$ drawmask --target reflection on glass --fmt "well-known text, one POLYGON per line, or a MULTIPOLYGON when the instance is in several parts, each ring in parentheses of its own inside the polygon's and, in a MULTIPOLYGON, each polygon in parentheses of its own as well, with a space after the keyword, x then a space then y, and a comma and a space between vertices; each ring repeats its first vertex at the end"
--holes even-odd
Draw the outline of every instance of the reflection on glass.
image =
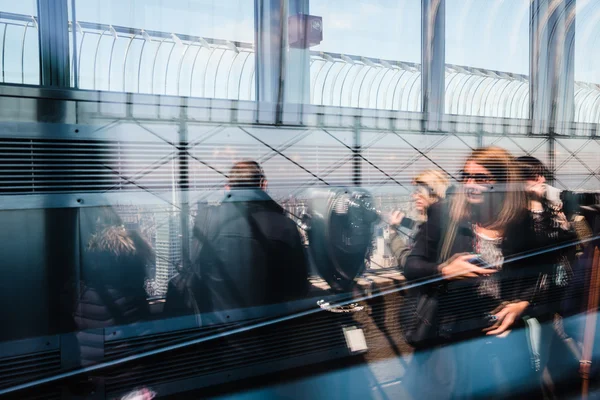
MULTIPOLYGON (((224 390, 238 389, 238 380, 259 375, 270 385, 292 370, 314 391, 291 390, 290 398, 313 398, 351 383, 350 398, 371 398, 383 381, 390 398, 402 398, 413 384, 418 399, 428 387, 444 398, 498 394, 502 386, 518 389, 518 380, 538 383, 546 364, 553 379, 578 376, 579 357, 551 354, 562 366, 551 366, 548 335, 557 344, 566 335, 582 343, 581 321, 571 319, 588 300, 588 284, 598 229, 597 209, 578 206, 599 203, 600 147, 594 137, 531 135, 526 118, 529 110, 529 0, 446 0, 446 111, 451 114, 514 117, 506 120, 451 117, 435 132, 421 118, 421 5, 419 0, 336 1, 76 0, 69 33, 76 83, 81 89, 158 94, 154 96, 125 96, 87 91, 3 87, 3 114, 19 109, 33 116, 26 124, 13 122, 0 132, 0 283, 0 398, 4 388, 92 364, 72 380, 56 384, 62 394, 111 398, 179 395, 187 389, 203 389, 223 383, 224 390), (254 115, 252 102, 186 101, 186 96, 253 100, 256 76, 277 77, 278 63, 262 60, 255 72, 254 6, 269 3, 272 7, 257 19, 265 23, 280 4, 323 18, 324 40, 310 50, 289 46, 284 86, 283 114, 299 100, 329 107, 303 106, 306 125, 273 125, 254 115), (409 333, 417 312, 404 307, 439 289, 437 317, 417 316, 434 337, 423 351, 413 351, 423 343, 409 333), (512 157, 533 155, 550 170, 541 175, 519 171, 512 157), (562 240, 571 234, 560 204, 586 242, 576 244, 576 256, 562 240), (335 375, 313 376, 326 362, 336 368, 335 375), (58 123, 37 123, 56 110, 58 123), (294 86, 297 76, 312 78, 294 86), (74 98, 53 100, 53 93, 74 98), (372 109, 418 112, 377 112, 372 109)), ((36 83, 38 66, 35 1, 0 2, 2 82, 36 83)), ((579 0, 576 102, 580 120, 597 122, 600 107, 593 48, 600 16, 594 1, 579 0)), ((267 49, 280 42, 269 26, 267 49)))
POLYGON ((529 31, 530 0, 496 1, 492 2, 453 0, 446 0, 446 90, 445 111, 450 114, 473 115, 501 117, 527 118, 529 114, 529 31))
POLYGON ((83 266, 84 276, 88 270, 93 275, 99 272, 110 274, 115 273, 115 278, 120 280, 120 273, 126 273, 126 271, 110 263, 107 254, 111 253, 117 260, 124 255, 137 257, 136 288, 145 290, 145 297, 151 300, 166 296, 168 282, 179 270, 182 264, 182 256, 181 212, 170 210, 171 206, 118 205, 114 207, 84 209, 82 220, 82 238, 88 238, 83 247, 84 260, 88 260, 88 265, 83 266))
POLYGON ((146 321, 149 317, 149 306, 144 286, 148 267, 152 265, 153 257, 151 244, 135 231, 130 220, 127 228, 119 215, 110 207, 84 209, 81 214, 82 258, 80 290, 74 314, 74 323, 76 328, 81 361, 83 365, 96 361, 102 361, 96 349, 104 347, 104 328, 117 325, 127 325, 146 321))

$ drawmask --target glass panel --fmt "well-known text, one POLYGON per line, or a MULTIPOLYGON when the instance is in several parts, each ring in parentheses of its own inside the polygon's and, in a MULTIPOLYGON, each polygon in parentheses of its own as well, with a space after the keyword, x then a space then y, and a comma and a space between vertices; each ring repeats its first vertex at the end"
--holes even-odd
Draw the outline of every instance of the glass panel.
POLYGON ((574 80, 575 78, 574 118, 575 122, 600 123, 600 89, 598 86, 600 83, 600 71, 597 66, 600 61, 600 56, 597 51, 598 47, 597 42, 600 26, 600 3, 593 1, 576 1, 576 16, 575 51, 575 59, 574 80))
MULTIPOLYGON (((437 131, 428 130, 419 113, 381 112, 377 109, 420 111, 420 1, 337 2, 314 0, 309 14, 323 17, 325 40, 313 49, 287 48, 288 68, 312 72, 312 102, 343 107, 302 107, 309 125, 283 125, 262 121, 255 103, 241 101, 231 113, 231 101, 215 101, 212 97, 253 99, 253 63, 252 5, 270 4, 261 21, 266 23, 281 4, 297 11, 309 3, 248 0, 239 3, 195 0, 157 1, 78 0, 71 47, 81 88, 183 96, 120 95, 78 90, 65 100, 65 90, 3 85, 0 106, 0 216, 0 398, 10 390, 13 398, 292 398, 395 398, 573 397, 580 384, 580 362, 569 349, 587 347, 593 314, 580 305, 596 304, 587 283, 594 276, 594 241, 600 232, 598 209, 577 206, 599 204, 600 148, 593 137, 530 135, 528 121, 461 118, 437 131), (532 155, 555 170, 556 183, 534 159, 524 175, 526 159, 516 166, 514 156, 532 155), (581 223, 571 229, 558 211, 562 201, 567 214, 581 223), (33 384, 35 393, 21 391, 20 384, 33 384), (439 252, 444 247, 452 251, 442 263, 439 252), (593 245, 572 244, 578 237, 593 245), (186 95, 210 97, 187 101, 186 95), (542 370, 546 386, 541 394, 542 370)), ((526 2, 467 0, 466 4, 448 0, 448 91, 457 113, 501 114, 527 104, 526 2)), ((2 20, 29 22, 25 2, 0 15, 2 20)), ((269 38, 264 76, 280 67, 270 53, 278 38, 269 38)), ((285 91, 301 73, 286 70, 285 91)), ((283 114, 297 105, 283 93, 283 114)), ((596 344, 589 360, 596 365, 600 347, 596 344)))
POLYGON ((78 0, 76 4, 77 36, 79 88, 88 89, 248 100, 254 98, 254 49, 254 4, 253 0, 218 1, 214 0, 174 1, 86 1, 78 0))
POLYGON ((446 0, 446 80, 445 111, 450 114, 473 115, 501 117, 527 118, 529 114, 529 31, 530 0, 482 1, 446 0))
POLYGON ((38 27, 36 19, 37 13, 37 0, 13 1, 1 0, 0 5, 0 33, 2 46, 1 55, 1 83, 39 84, 39 58, 38 27))
POLYGON ((18 1, 4 0, 0 0, 0 11, 4 13, 9 13, 20 14, 30 16, 37 16, 37 0, 28 0, 18 1))
POLYGON ((182 252, 181 217, 180 206, 165 204, 161 206, 129 205, 113 207, 103 207, 83 209, 81 215, 81 235, 82 271, 83 279, 89 281, 91 286, 98 284, 97 280, 101 278, 98 274, 104 274, 103 278, 111 277, 118 280, 130 277, 135 283, 135 287, 128 287, 141 293, 145 290, 145 297, 149 299, 164 298, 167 292, 168 281, 181 269, 183 256, 182 252), (113 261, 106 255, 112 252, 118 254, 113 261))
POLYGON ((365 2, 353 0, 342 3, 323 0, 315 0, 310 2, 310 14, 323 17, 323 40, 321 44, 311 49, 311 103, 327 105, 413 111, 419 111, 421 107, 420 99, 421 21, 421 2, 417 0, 388 1, 382 0, 365 2))

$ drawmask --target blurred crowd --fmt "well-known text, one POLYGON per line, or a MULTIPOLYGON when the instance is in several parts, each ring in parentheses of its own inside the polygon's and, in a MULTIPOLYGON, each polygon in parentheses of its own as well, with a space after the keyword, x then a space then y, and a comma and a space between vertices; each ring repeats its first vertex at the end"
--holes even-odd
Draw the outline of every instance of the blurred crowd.
MULTIPOLYGON (((390 247, 407 282, 404 303, 399 315, 405 340, 423 354, 414 358, 406 375, 407 390, 418 392, 418 398, 450 398, 477 391, 477 387, 491 387, 499 397, 520 389, 529 391, 531 397, 544 397, 543 377, 553 340, 560 338, 555 332, 556 320, 579 311, 579 304, 572 304, 576 270, 586 258, 584 241, 574 224, 578 214, 564 204, 568 196, 552 185, 553 177, 543 163, 531 156, 515 157, 499 146, 474 149, 465 160, 458 179, 453 180, 442 170, 425 170, 413 179, 412 205, 419 218, 408 221, 405 210, 397 210, 387 217, 392 233, 390 247), (477 345, 463 348, 451 345, 474 340, 477 345), (401 227, 410 231, 408 238, 398 233, 401 227)), ((221 311, 246 310, 291 302, 305 297, 309 290, 309 259, 302 244, 300 231, 305 228, 268 195, 268 179, 258 162, 249 160, 236 163, 229 172, 224 198, 218 206, 199 205, 193 230, 194 241, 191 259, 170 282, 164 306, 165 315, 196 315, 200 324, 228 323, 221 311)), ((100 359, 96 353, 94 329, 114 325, 133 324, 147 319, 148 307, 143 289, 144 267, 153 250, 136 232, 127 230, 110 209, 90 215, 92 230, 85 252, 90 264, 87 275, 82 277, 80 296, 74 319, 83 362, 100 359)))

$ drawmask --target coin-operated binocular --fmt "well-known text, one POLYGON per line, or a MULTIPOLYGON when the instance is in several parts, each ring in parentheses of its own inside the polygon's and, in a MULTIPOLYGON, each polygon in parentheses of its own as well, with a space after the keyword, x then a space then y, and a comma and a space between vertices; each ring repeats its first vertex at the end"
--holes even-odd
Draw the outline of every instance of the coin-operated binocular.
POLYGON ((310 189, 306 192, 307 204, 305 213, 302 217, 302 223, 307 232, 310 254, 315 267, 320 276, 328 283, 332 291, 339 293, 349 291, 354 285, 357 277, 361 275, 365 268, 365 258, 372 241, 374 224, 379 218, 379 214, 372 206, 372 197, 368 191, 360 188, 320 188, 310 189))

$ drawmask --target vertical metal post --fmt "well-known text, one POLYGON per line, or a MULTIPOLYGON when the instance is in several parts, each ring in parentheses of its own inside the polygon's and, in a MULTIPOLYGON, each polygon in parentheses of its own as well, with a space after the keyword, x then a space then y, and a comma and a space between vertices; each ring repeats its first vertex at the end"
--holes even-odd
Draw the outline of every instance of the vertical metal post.
POLYGON ((278 34, 279 32, 278 40, 274 40, 279 46, 279 51, 278 55, 279 61, 279 75, 278 73, 279 81, 277 87, 277 101, 275 115, 275 123, 279 125, 283 122, 283 110, 285 98, 285 91, 287 63, 287 36, 288 0, 279 0, 279 25, 278 34))
POLYGON ((190 216, 189 193, 190 188, 189 163, 188 153, 189 149, 188 126, 187 122, 188 116, 188 98, 184 96, 181 100, 178 132, 179 136, 178 151, 179 169, 177 178, 178 178, 177 188, 180 193, 180 222, 181 226, 180 230, 181 234, 181 266, 185 268, 189 266, 190 260, 190 216))
POLYGON ((37 8, 38 10, 38 29, 40 60, 40 81, 42 86, 63 87, 70 87, 70 81, 69 45, 68 22, 68 5, 67 0, 38 0, 37 8))
POLYGON ((78 57, 77 34, 77 28, 76 5, 76 0, 71 0, 71 21, 72 19, 71 39, 73 48, 72 57, 73 85, 72 83, 73 88, 78 88, 79 79, 78 74, 79 74, 78 65, 78 57))
POLYGON ((282 80, 282 64, 284 60, 282 52, 283 45, 282 40, 282 33, 283 21, 281 13, 283 0, 255 0, 255 64, 255 84, 257 108, 256 122, 276 122, 277 116, 272 113, 279 111, 274 108, 280 99, 280 84, 282 80))
POLYGON ((547 182, 551 185, 554 185, 555 181, 556 167, 556 156, 555 145, 556 147, 555 140, 556 140, 555 136, 554 129, 551 129, 549 133, 548 140, 548 146, 547 150, 548 152, 547 156, 548 160, 548 169, 550 172, 550 176, 547 182))
MULTIPOLYGON (((51 295, 38 301, 46 302, 51 322, 48 334, 68 333, 70 324, 70 317, 78 298, 77 287, 81 276, 80 253, 80 214, 78 208, 58 209, 44 209, 43 227, 46 252, 45 263, 47 274, 46 284, 51 295)), ((68 0, 37 0, 40 74, 40 82, 42 86, 65 88, 70 87, 69 37, 68 26, 68 0)), ((69 108, 73 104, 66 101, 49 99, 37 99, 37 122, 42 123, 39 127, 42 135, 48 130, 53 130, 57 124, 64 124, 68 122, 69 108)), ((68 367, 74 360, 63 358, 63 366, 68 367)), ((61 342, 68 341, 64 337, 61 342)))
MULTIPOLYGON (((255 83, 257 106, 256 121, 280 124, 284 122, 284 115, 294 115, 293 110, 298 110, 298 115, 301 115, 302 105, 310 101, 310 54, 309 49, 288 49, 288 19, 290 15, 303 14, 309 14, 309 0, 255 0, 255 46, 256 50, 255 63, 255 83)), ((297 123, 302 119, 293 117, 292 123, 297 123)))
POLYGON ((425 118, 429 123, 429 129, 438 129, 439 125, 437 123, 444 113, 445 91, 445 0, 422 0, 421 47, 422 55, 421 60, 422 100, 422 110, 425 118))
POLYGON ((549 134, 551 142, 555 133, 559 133, 573 121, 574 113, 574 45, 576 0, 532 0, 531 4, 530 39, 530 114, 533 134, 549 134))
MULTIPOLYGON (((296 48, 288 48, 287 52, 286 75, 288 78, 285 87, 285 103, 301 105, 310 103, 310 51, 308 48, 304 49, 296 48)), ((289 0, 288 11, 289 16, 301 14, 309 15, 309 0, 289 0)), ((289 37, 286 29, 285 39, 289 37)), ((309 28, 305 26, 305 32, 309 28)))
POLYGON ((576 0, 533 0, 531 4, 530 41, 530 115, 532 130, 531 134, 543 134, 548 136, 548 146, 547 150, 548 166, 553 178, 556 172, 556 158, 555 145, 556 135, 567 129, 574 119, 574 52, 576 0))
MULTIPOLYGON (((48 313, 55 320, 50 333, 67 333, 71 322, 69 318, 78 296, 77 289, 81 275, 80 254, 80 215, 78 207, 68 209, 45 209, 44 214, 44 233, 47 251, 45 268, 49 271, 47 283, 51 296, 47 299, 48 313)), ((59 88, 67 88, 71 86, 70 73, 68 18, 68 0, 37 0, 40 74, 40 85, 59 88)), ((47 99, 37 99, 37 121, 44 124, 40 125, 41 132, 54 129, 55 124, 64 124, 68 122, 69 108, 74 105, 66 101, 47 99)), ((68 365, 74 360, 64 359, 64 366, 68 365)))
POLYGON ((360 121, 360 117, 356 116, 354 120, 353 149, 353 177, 352 179, 354 186, 362 186, 362 176, 361 165, 362 161, 361 152, 361 140, 360 121))

